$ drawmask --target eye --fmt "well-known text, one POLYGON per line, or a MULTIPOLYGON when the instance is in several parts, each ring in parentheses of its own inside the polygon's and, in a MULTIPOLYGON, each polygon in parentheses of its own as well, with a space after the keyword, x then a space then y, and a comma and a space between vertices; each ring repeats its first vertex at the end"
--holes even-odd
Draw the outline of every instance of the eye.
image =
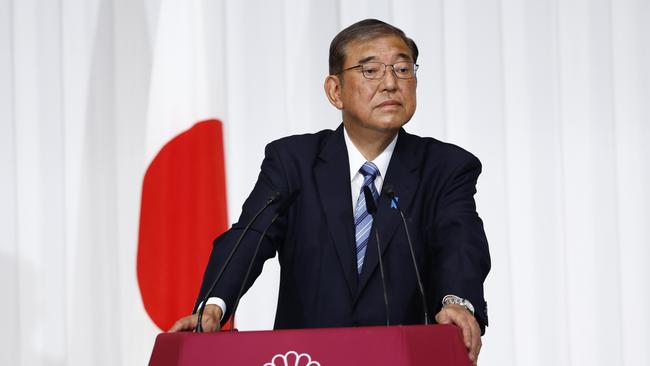
POLYGON ((368 64, 364 64, 362 68, 364 73, 369 76, 374 75, 380 72, 380 68, 379 64, 373 63, 366 63, 368 64))
POLYGON ((395 73, 396 71, 399 75, 400 74, 406 75, 411 73, 412 67, 410 64, 400 64, 402 63, 394 65, 395 73))

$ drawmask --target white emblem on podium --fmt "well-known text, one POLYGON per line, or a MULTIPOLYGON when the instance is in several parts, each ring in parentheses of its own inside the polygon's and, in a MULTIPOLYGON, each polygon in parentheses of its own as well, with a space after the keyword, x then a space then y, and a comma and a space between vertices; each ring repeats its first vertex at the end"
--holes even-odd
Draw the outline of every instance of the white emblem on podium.
POLYGON ((278 354, 273 357, 271 361, 264 364, 263 366, 321 366, 319 362, 313 361, 310 355, 306 353, 299 354, 294 351, 289 351, 285 354, 278 354))

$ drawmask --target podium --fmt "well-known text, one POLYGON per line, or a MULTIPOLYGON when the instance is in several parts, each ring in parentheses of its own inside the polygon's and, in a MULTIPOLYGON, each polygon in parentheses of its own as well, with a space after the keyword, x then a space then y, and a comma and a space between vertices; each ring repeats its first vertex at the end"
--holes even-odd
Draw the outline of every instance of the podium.
POLYGON ((211 333, 164 333, 157 336, 149 364, 149 366, 229 366, 233 365, 254 366, 375 366, 383 365, 406 366, 442 365, 447 366, 467 366, 471 364, 462 341, 460 330, 452 325, 416 325, 414 326, 384 326, 341 328, 232 332, 226 331, 211 333))

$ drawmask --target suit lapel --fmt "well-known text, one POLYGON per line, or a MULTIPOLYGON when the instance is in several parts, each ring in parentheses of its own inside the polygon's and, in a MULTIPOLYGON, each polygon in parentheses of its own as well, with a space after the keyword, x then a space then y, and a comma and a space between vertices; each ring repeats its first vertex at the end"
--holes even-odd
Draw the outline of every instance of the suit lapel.
MULTIPOLYGON (((417 146, 414 138, 401 129, 382 187, 392 186, 397 194, 399 206, 406 216, 413 199, 419 180, 419 172, 417 168, 421 157, 416 150, 417 146)), ((362 272, 359 281, 357 295, 361 294, 369 280, 377 269, 378 263, 377 246, 374 230, 378 230, 382 255, 391 243, 397 227, 401 225, 401 220, 398 210, 391 207, 390 199, 385 195, 380 195, 377 204, 377 211, 373 224, 373 231, 370 238, 362 272)), ((407 239, 400 238, 395 240, 401 242, 407 239)))
POLYGON ((320 199, 331 235, 337 252, 341 267, 347 281, 352 298, 356 293, 358 278, 356 270, 356 256, 354 239, 354 222, 351 201, 350 171, 348 156, 343 134, 343 125, 341 124, 324 145, 319 155, 319 159, 314 168, 316 183, 320 199))

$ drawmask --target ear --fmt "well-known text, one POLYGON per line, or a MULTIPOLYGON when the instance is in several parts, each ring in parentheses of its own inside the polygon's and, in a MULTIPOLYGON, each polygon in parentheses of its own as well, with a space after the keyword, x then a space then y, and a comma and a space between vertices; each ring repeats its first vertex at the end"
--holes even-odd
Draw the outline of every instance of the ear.
POLYGON ((325 80, 324 85, 324 89, 329 102, 339 110, 343 109, 343 103, 340 96, 341 92, 342 81, 340 79, 337 75, 328 75, 325 80))

